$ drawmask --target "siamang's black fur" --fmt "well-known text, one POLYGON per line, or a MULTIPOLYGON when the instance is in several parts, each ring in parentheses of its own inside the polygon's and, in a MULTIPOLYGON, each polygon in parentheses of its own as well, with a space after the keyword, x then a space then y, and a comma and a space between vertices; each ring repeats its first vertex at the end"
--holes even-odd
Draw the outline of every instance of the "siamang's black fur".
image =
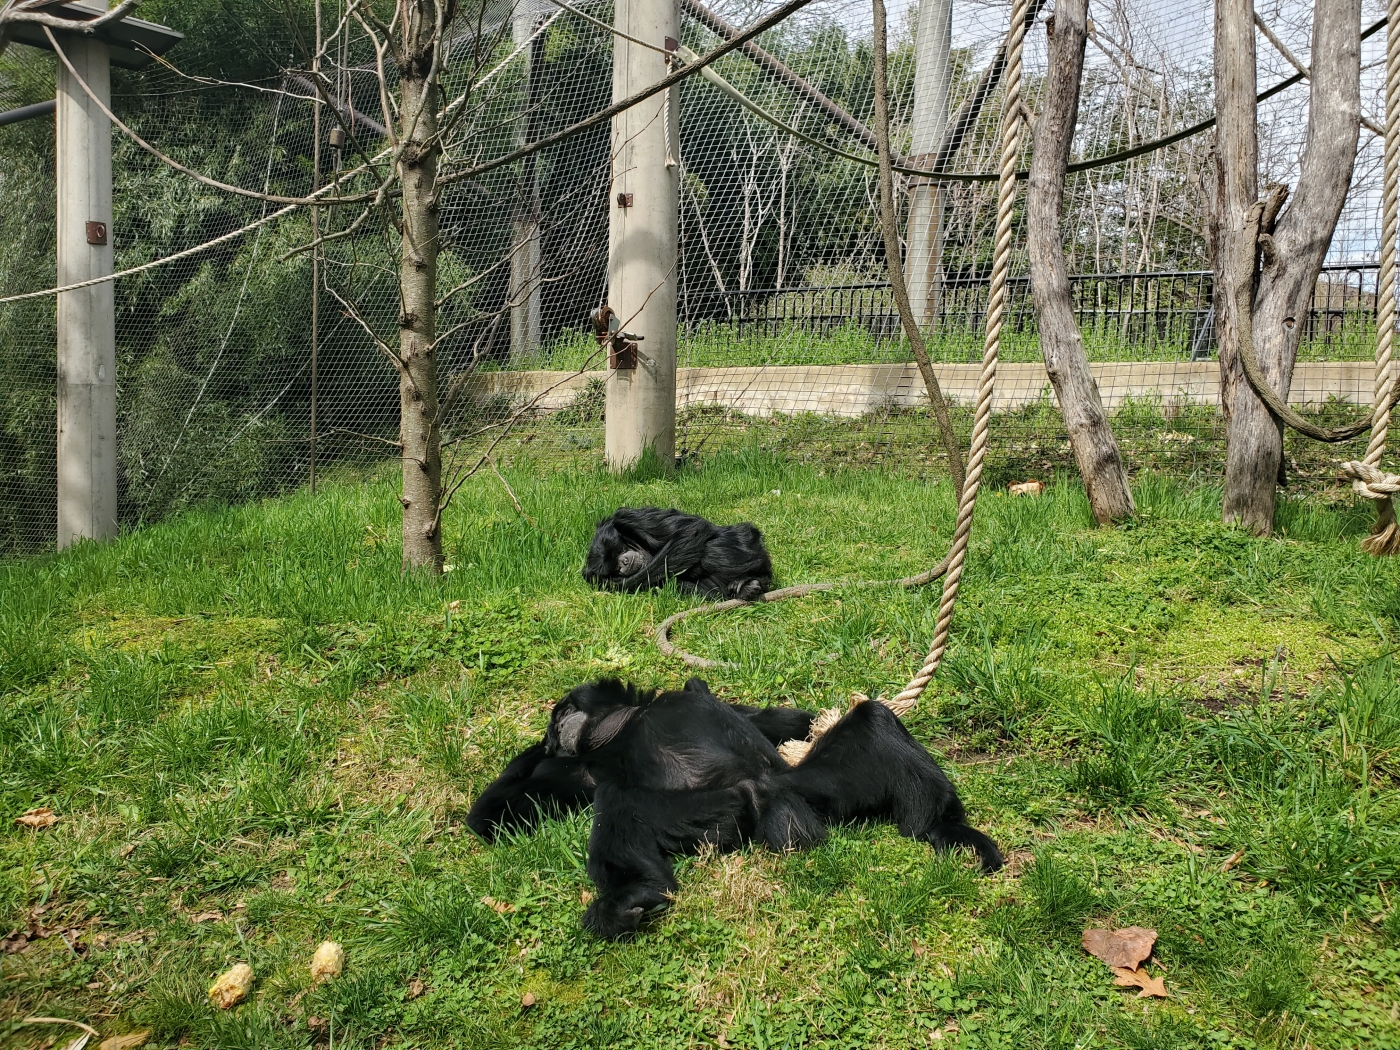
MULTIPOLYGON (((542 740, 515 757, 474 803, 467 817, 468 826, 478 835, 490 843, 499 833, 532 829, 544 813, 563 814, 577 811, 592 803, 596 784, 583 759, 575 755, 547 754, 546 741, 542 740)), ((774 747, 788 740, 805 739, 810 730, 812 714, 793 708, 758 708, 730 703, 731 708, 758 730, 774 747)), ((702 687, 704 683, 698 679, 692 679, 702 687)))
POLYGON ((595 811, 588 852, 588 871, 599 893, 584 915, 584 927, 606 938, 630 937, 648 914, 663 909, 677 887, 670 858, 710 844, 723 851, 758 841, 776 849, 806 849, 824 840, 827 823, 856 819, 892 819, 903 833, 944 850, 964 845, 976 851, 985 872, 999 869, 1003 859, 991 839, 966 824, 963 807, 942 770, 883 703, 861 703, 824 734, 801 763, 790 767, 775 750, 778 743, 807 736, 811 716, 793 709, 757 710, 723 703, 696 677, 681 690, 656 694, 607 680, 575 688, 554 708, 545 739, 515 759, 470 810, 467 824, 489 840, 502 826, 527 826, 532 811, 580 809, 591 790, 595 811))
POLYGON ((636 591, 663 586, 667 579, 675 578, 680 589, 730 599, 756 600, 772 586, 773 569, 759 530, 750 523, 719 527, 705 519, 669 508, 622 508, 598 525, 583 568, 583 577, 596 587, 625 591, 636 591))

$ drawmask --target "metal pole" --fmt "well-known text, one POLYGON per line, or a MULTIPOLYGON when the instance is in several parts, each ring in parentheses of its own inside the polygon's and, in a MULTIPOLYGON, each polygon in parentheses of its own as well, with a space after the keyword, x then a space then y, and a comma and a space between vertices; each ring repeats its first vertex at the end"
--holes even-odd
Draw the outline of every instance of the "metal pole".
MULTIPOLYGON (((921 0, 916 39, 916 58, 910 152, 915 163, 936 153, 948 125, 951 57, 952 0, 921 0)), ((933 325, 938 312, 943 231, 944 201, 943 184, 918 181, 910 182, 907 251, 908 292, 914 317, 921 328, 933 325)))
MULTIPOLYGON (((320 258, 321 251, 318 245, 312 249, 312 276, 310 354, 309 482, 310 491, 314 494, 316 490, 317 418, 318 384, 320 258)), ((313 103, 313 192, 321 188, 321 104, 318 97, 313 103)), ((313 74, 318 86, 323 44, 323 34, 321 1, 315 0, 315 51, 312 64, 313 74)), ((314 244, 319 235, 319 207, 313 204, 309 209, 311 236, 314 244)))
MULTIPOLYGON (((60 550, 82 538, 105 539, 117 534, 116 384, 114 290, 112 281, 57 295, 57 545, 60 550)), ((60 62, 56 70, 57 280, 61 286, 113 273, 111 142, 110 121, 60 62)), ((96 96, 110 107, 110 55, 107 43, 74 35, 64 37, 63 47, 74 68, 96 96)))
MULTIPOLYGON (((511 280, 510 284, 511 358, 519 361, 540 344, 540 299, 541 285, 540 200, 537 158, 532 155, 524 159, 512 227, 511 280)), ((524 53, 525 71, 524 110, 516 143, 522 146, 536 138, 539 122, 539 81, 544 54, 545 33, 541 33, 524 53)), ((514 45, 523 46, 537 27, 538 19, 535 3, 522 0, 512 24, 514 45)))
MULTIPOLYGON (((679 165, 675 162, 678 140, 678 91, 664 91, 613 118, 611 144, 613 178, 610 186, 609 303, 623 330, 645 337, 636 343, 635 366, 609 369, 606 402, 606 462, 616 471, 634 465, 649 447, 668 468, 673 463, 675 447, 677 246, 679 165)), ((660 47, 679 38, 679 0, 616 0, 614 25, 622 32, 660 47)), ((616 102, 661 79, 668 73, 666 55, 619 37, 614 40, 613 98, 616 102)), ((617 364, 629 363, 627 354, 617 354, 617 364)))

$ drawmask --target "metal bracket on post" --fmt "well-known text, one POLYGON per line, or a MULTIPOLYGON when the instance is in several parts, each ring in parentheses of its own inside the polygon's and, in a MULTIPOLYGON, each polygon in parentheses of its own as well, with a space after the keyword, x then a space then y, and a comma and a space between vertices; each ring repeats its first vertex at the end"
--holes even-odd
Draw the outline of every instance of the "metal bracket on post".
POLYGON ((591 314, 596 339, 600 346, 607 345, 609 354, 608 367, 613 370, 635 370, 638 366, 639 350, 637 343, 644 340, 645 336, 622 331, 620 320, 608 305, 604 304, 591 314))

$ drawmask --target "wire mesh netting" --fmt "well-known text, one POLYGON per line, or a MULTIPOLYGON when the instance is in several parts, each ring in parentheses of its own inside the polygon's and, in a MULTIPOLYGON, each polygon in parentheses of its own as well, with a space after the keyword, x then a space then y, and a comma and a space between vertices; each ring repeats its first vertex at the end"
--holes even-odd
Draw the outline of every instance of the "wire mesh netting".
MULTIPOLYGON (((165 63, 113 74, 113 111, 158 150, 208 176, 261 193, 300 195, 341 176, 323 208, 299 208, 206 250, 116 281, 120 517, 132 526, 206 499, 245 500, 305 483, 313 469, 395 456, 400 384, 389 361, 400 318, 400 243, 391 207, 347 201, 376 188, 387 122, 373 48, 344 5, 324 1, 319 99, 311 6, 248 20, 215 2, 143 4, 142 14, 187 34, 165 63)), ((753 442, 796 455, 937 475, 944 465, 890 294, 876 204, 870 7, 867 0, 816 0, 795 16, 676 88, 680 248, 675 274, 679 323, 678 448, 687 455, 753 442)), ((1063 227, 1075 308, 1095 375, 1131 470, 1205 475, 1224 456, 1207 243, 1211 101, 1211 1, 1095 0, 1063 227)), ((606 121, 519 160, 443 187, 437 360, 453 409, 444 426, 449 456, 471 456, 493 442, 497 455, 601 459, 604 360, 587 317, 606 298, 611 146, 606 121)), ((919 0, 890 4, 891 132, 898 165, 946 177, 896 176, 911 299, 965 439, 970 426, 991 265, 1007 1, 919 0)), ((462 171, 565 128, 612 102, 612 3, 484 0, 459 4, 446 49, 444 171, 462 171)), ((1289 399, 1330 419, 1355 419, 1372 398, 1382 139, 1363 127, 1349 196, 1308 316, 1289 399)), ((53 296, 0 304, 0 555, 51 548, 55 529, 55 317, 53 296)), ((192 248, 275 214, 278 204, 219 191, 175 171, 120 132, 113 132, 116 266, 121 271, 192 248)), ((989 465, 994 481, 1073 468, 1039 354, 1020 214, 989 465)), ((0 295, 54 286, 54 122, 46 117, 0 126, 0 295)), ((1260 182, 1296 182, 1307 112, 1311 3, 1271 0, 1256 5, 1270 36, 1259 37, 1260 91, 1294 80, 1260 104, 1260 182)), ((682 47, 703 54, 777 6, 738 0, 680 0, 682 47)), ((15 44, 0 57, 0 111, 54 97, 55 56, 15 44)), ((1040 22, 1027 36, 1022 168, 1046 72, 1045 4, 1034 3, 1040 22)), ((1382 120, 1384 30, 1362 41, 1362 112, 1373 127, 1382 120)), ((1293 475, 1325 481, 1349 452, 1288 439, 1293 475)), ((1363 27, 1384 18, 1379 0, 1364 0, 1363 27)))

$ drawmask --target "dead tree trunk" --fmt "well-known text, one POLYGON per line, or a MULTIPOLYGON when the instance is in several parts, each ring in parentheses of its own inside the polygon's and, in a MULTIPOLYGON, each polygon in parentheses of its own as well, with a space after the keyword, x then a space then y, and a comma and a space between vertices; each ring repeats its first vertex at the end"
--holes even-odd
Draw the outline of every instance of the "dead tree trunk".
POLYGON ((441 531, 442 473, 437 366, 435 358, 435 307, 437 262, 440 249, 436 177, 440 146, 437 122, 442 33, 450 16, 450 4, 441 0, 399 0, 399 126, 401 202, 400 213, 400 265, 399 370, 401 411, 403 536, 402 569, 440 572, 444 561, 441 531))
POLYGON ((1298 183, 1290 205, 1279 215, 1284 192, 1273 194, 1255 244, 1248 213, 1258 200, 1257 169, 1255 37, 1252 0, 1217 0, 1215 25, 1216 181, 1211 227, 1220 353, 1222 406, 1227 418, 1227 455, 1223 518, 1265 535, 1272 530, 1277 485, 1282 475, 1282 425, 1250 386, 1238 353, 1241 330, 1238 311, 1249 310, 1255 351, 1264 380, 1286 401, 1300 341, 1322 266, 1351 181, 1359 131, 1360 0, 1315 0, 1309 114, 1298 183))
POLYGON ((1071 305, 1070 288, 1061 235, 1064 181, 1077 117, 1086 40, 1088 0, 1057 0, 1054 15, 1047 23, 1050 45, 1042 115, 1037 123, 1029 175, 1028 214, 1028 252, 1042 352, 1095 519, 1102 525, 1134 515, 1135 508, 1119 449, 1104 410, 1099 390, 1089 369, 1081 335, 1071 305))

